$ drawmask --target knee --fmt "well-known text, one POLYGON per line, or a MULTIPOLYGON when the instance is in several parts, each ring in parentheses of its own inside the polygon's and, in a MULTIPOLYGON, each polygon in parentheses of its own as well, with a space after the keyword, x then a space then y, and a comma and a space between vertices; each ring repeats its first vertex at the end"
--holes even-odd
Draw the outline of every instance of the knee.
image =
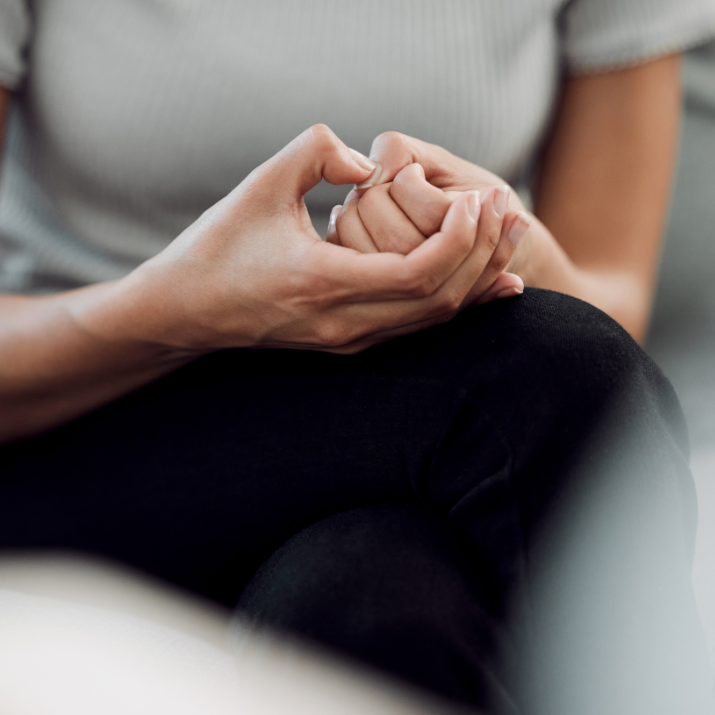
POLYGON ((574 379, 583 387, 585 381, 596 389, 601 390, 618 381, 619 377, 640 372, 657 372, 649 358, 632 337, 614 320, 604 312, 581 300, 553 291, 530 289, 525 292, 523 300, 513 301, 501 319, 513 336, 513 340, 521 344, 529 356, 529 362, 545 371, 558 374, 564 379, 574 379))
POLYGON ((518 484, 535 504, 546 505, 554 493, 562 493, 567 484, 593 483, 608 471, 625 476, 634 464, 655 468, 657 458, 676 462, 680 473, 688 447, 687 431, 680 406, 670 383, 638 344, 610 317, 583 301, 549 291, 528 289, 521 298, 497 302, 463 312, 442 334, 441 340, 430 343, 422 337, 424 350, 432 350, 446 380, 459 387, 460 403, 450 414, 450 424, 443 429, 440 448, 431 464, 447 466, 430 472, 430 491, 463 497, 470 485, 483 483, 488 475, 502 474, 505 488, 518 484), (456 487, 453 476, 464 461, 464 478, 456 487))
MULTIPOLYGON (((618 403, 630 402, 634 409, 649 410, 664 420, 674 432, 681 445, 687 444, 687 435, 681 409, 672 387, 659 368, 631 336, 613 319, 588 303, 566 295, 547 290, 529 289, 520 298, 497 302, 468 311, 456 321, 454 336, 466 346, 472 362, 470 373, 487 370, 490 384, 486 389, 492 401, 499 400, 513 409, 527 409, 534 417, 559 414, 568 420, 611 409, 618 403)), ((452 355, 461 352, 453 345, 447 348, 452 355)))
POLYGON ((588 303, 563 294, 542 290, 530 290, 525 293, 526 300, 515 308, 511 322, 516 340, 522 341, 528 356, 527 368, 533 367, 549 392, 576 411, 619 412, 627 411, 634 417, 657 418, 665 423, 683 448, 687 448, 687 431, 678 399, 668 379, 636 341, 611 317, 588 303))
POLYGON ((527 373, 557 375, 563 380, 576 380, 583 387, 583 380, 595 383, 601 389, 624 374, 651 369, 652 363, 642 349, 618 323, 605 313, 586 302, 557 292, 538 289, 527 289, 523 296, 513 300, 499 301, 475 309, 467 320, 484 324, 480 332, 486 332, 498 350, 522 358, 527 373))
POLYGON ((521 300, 497 308, 488 319, 499 324, 495 330, 502 341, 502 351, 500 393, 491 397, 490 408, 500 416, 515 455, 516 483, 538 518, 555 510, 554 498, 573 505, 588 494, 607 503, 605 492, 634 507, 645 493, 655 493, 657 481, 663 490, 680 495, 687 511, 692 511, 691 480, 687 471, 688 433, 682 410, 672 385, 648 355, 616 321, 589 304, 566 295, 542 290, 529 290, 521 300))
POLYGON ((398 624, 425 617, 424 609, 448 598, 455 598, 464 591, 465 584, 456 585, 455 581, 465 577, 463 571, 468 562, 458 538, 446 522, 424 507, 416 505, 381 505, 342 512, 317 522, 290 539, 265 562, 244 590, 238 608, 249 616, 278 627, 283 627, 340 647, 368 647, 369 643, 359 641, 373 638, 398 624))
POLYGON ((383 505, 346 511, 324 519, 291 538, 261 568, 243 592, 238 607, 244 618, 293 632, 451 698, 482 706, 503 699, 502 686, 494 679, 498 633, 484 604, 485 586, 474 556, 453 527, 444 519, 420 505, 383 505))

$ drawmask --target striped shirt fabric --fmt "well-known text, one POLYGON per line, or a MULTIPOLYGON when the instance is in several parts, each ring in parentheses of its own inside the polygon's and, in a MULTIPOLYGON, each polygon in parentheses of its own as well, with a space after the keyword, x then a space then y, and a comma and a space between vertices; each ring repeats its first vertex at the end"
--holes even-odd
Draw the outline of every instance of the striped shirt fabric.
MULTIPOLYGON (((596 72, 627 66, 682 49, 715 36, 715 0, 360 0, 154 0, 150 2, 66 0, 0 0, 0 84, 13 91, 0 176, 0 292, 48 292, 120 277, 157 252, 254 169, 312 123, 325 122, 348 144, 367 154, 374 136, 394 129, 438 144, 518 185, 528 179, 549 122, 562 74, 596 72)), ((321 185, 309 194, 308 206, 318 223, 348 190, 321 185)))

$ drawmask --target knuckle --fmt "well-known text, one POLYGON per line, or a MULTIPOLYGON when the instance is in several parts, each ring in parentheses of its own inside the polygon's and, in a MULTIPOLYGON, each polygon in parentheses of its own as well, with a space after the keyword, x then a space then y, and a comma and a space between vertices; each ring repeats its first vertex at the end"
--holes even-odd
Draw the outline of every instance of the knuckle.
POLYGON ((326 124, 318 123, 309 128, 308 132, 313 140, 320 149, 330 149, 336 146, 338 141, 337 137, 331 129, 326 124))
POLYGON ((412 298, 425 298, 431 295, 434 291, 430 278, 419 271, 407 269, 404 270, 399 282, 403 293, 412 298))
POLYGON ((431 296, 433 292, 432 288, 428 281, 424 280, 415 284, 413 288, 411 293, 413 297, 420 299, 427 298, 431 296))
POLYGON ((411 165, 408 166, 399 171, 392 181, 392 186, 391 193, 395 191, 399 193, 408 190, 409 186, 411 182, 408 170, 411 165))
POLYGON ((362 195, 360 203, 362 204, 371 205, 382 201, 386 196, 390 197, 390 187, 392 186, 392 182, 387 182, 370 188, 362 195))
POLYGON ((421 181, 425 182, 424 171, 418 163, 409 163, 398 172, 393 181, 395 186, 399 190, 409 190, 421 181))
POLYGON ((362 351, 368 347, 367 342, 362 344, 351 344, 330 349, 327 351, 334 354, 343 355, 353 355, 357 354, 362 351))
POLYGON ((392 145, 396 143, 402 145, 405 141, 405 135, 399 132, 395 131, 387 131, 382 133, 377 136, 375 141, 380 143, 382 145, 392 145))
POLYGON ((462 294, 460 292, 453 289, 443 289, 438 295, 436 303, 440 314, 448 316, 448 320, 457 313, 461 305, 463 298, 462 294))
POLYGON ((491 228, 485 232, 484 242, 491 252, 495 252, 500 242, 500 232, 495 228, 491 228))
POLYGON ((457 310, 452 312, 446 312, 435 317, 433 321, 437 324, 441 324, 446 323, 453 319, 457 315, 457 310))
POLYGON ((490 262, 490 268, 494 270, 495 273, 500 274, 505 270, 509 263, 511 256, 510 251, 496 250, 490 262))
POLYGON ((387 131, 378 135, 373 142, 372 147, 372 151, 381 155, 386 154, 390 154, 403 150, 407 145, 407 139, 405 135, 395 131, 387 131))
POLYGON ((315 335, 317 344, 325 348, 331 348, 335 349, 340 348, 350 342, 348 332, 345 327, 339 321, 333 320, 323 320, 315 327, 315 335))
MULTIPOLYGON (((474 231, 464 230, 466 231, 460 231, 455 242, 454 251, 463 257, 467 256, 472 250, 478 241, 478 236, 476 242, 475 239, 474 231)), ((494 249, 490 247, 490 253, 494 249)))
POLYGON ((390 190, 391 182, 368 188, 364 193, 357 204, 358 213, 362 216, 379 210, 385 206, 385 199, 392 200, 390 197, 390 190))

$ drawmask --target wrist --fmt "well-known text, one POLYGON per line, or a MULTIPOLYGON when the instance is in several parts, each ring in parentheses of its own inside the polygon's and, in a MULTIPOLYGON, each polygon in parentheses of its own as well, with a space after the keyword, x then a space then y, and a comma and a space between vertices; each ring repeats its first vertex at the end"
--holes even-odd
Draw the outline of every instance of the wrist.
POLYGON ((647 325, 651 295, 649 291, 632 271, 580 266, 572 261, 548 229, 536 218, 530 229, 524 253, 520 254, 518 265, 507 270, 517 273, 527 286, 554 290, 583 300, 606 312, 618 322, 638 341, 643 339, 647 325))
POLYGON ((164 311, 161 306, 147 289, 143 277, 135 271, 116 281, 93 285, 75 292, 68 306, 69 314, 77 327, 96 347, 118 355, 132 355, 132 362, 167 363, 181 365, 202 354, 175 345, 166 339, 166 326, 162 320, 164 311))
POLYGON ((518 249, 507 270, 520 276, 524 282, 526 286, 546 288, 568 292, 564 287, 579 282, 576 274, 578 270, 546 227, 538 218, 532 216, 533 220, 526 235, 520 244, 518 249))

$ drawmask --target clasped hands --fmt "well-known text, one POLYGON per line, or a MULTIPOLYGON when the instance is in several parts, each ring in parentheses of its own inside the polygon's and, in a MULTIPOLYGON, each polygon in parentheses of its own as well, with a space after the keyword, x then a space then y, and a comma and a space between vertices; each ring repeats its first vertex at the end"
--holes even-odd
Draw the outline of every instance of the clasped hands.
POLYGON ((315 125, 250 174, 237 188, 207 211, 164 250, 118 283, 133 338, 175 350, 199 354, 226 347, 283 347, 353 353, 377 343, 448 320, 468 305, 516 295, 524 289, 522 279, 505 269, 513 265, 515 250, 531 223, 517 197, 492 174, 439 148, 393 132, 379 136, 373 144, 372 161, 344 145, 327 126, 315 125), (357 184, 342 207, 334 209, 327 241, 322 241, 314 230, 302 197, 323 178, 334 184, 357 184))
POLYGON ((473 204, 477 230, 475 242, 493 250, 480 276, 459 307, 517 295, 524 290, 520 277, 504 272, 532 221, 522 209, 518 198, 513 201, 511 189, 496 177, 465 161, 468 176, 460 177, 453 172, 461 161, 439 148, 397 133, 387 133, 376 139, 372 153, 379 161, 370 177, 356 186, 347 196, 343 205, 334 207, 330 219, 326 241, 365 253, 392 252, 407 255, 440 230, 452 203, 468 190, 474 196, 466 199, 473 204), (424 166, 418 161, 423 161, 431 173, 427 178, 424 166), (457 189, 459 178, 464 180, 462 187, 457 189), (481 191, 475 190, 475 184, 480 185, 481 191))

